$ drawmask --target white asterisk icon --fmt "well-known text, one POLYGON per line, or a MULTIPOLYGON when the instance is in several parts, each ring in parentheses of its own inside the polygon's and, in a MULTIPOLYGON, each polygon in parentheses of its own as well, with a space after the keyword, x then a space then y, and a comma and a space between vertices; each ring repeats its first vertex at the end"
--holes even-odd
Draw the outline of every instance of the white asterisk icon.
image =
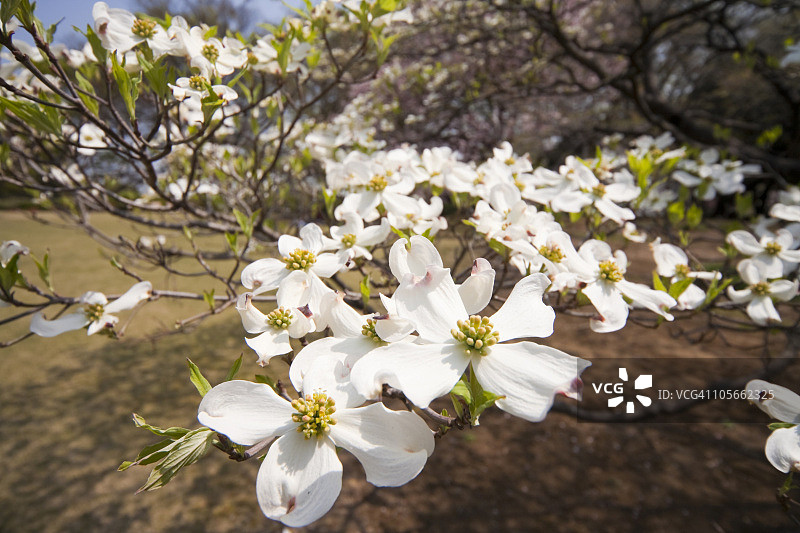
MULTIPOLYGON (((634 388, 637 390, 647 389, 652 387, 652 375, 641 375, 637 377, 634 383, 634 388)), ((608 399, 608 407, 613 408, 618 406, 624 401, 624 397, 621 395, 608 399)), ((648 396, 636 394, 636 398, 643 406, 647 407, 651 405, 652 401, 648 396)), ((619 378, 624 382, 628 382, 628 376, 627 369, 622 366, 619 370, 619 378)), ((626 406, 626 413, 634 413, 635 405, 633 401, 627 401, 626 406)))

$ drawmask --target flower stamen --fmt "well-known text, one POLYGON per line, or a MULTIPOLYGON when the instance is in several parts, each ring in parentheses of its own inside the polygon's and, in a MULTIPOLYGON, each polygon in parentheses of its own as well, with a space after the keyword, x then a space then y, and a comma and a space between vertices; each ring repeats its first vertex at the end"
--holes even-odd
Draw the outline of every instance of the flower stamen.
POLYGON ((287 270, 298 270, 307 271, 316 262, 316 258, 315 254, 307 250, 297 248, 282 260, 286 263, 287 270))
POLYGON ((375 325, 377 321, 371 318, 367 319, 366 324, 362 326, 362 335, 368 338, 377 344, 383 344, 383 341, 380 337, 375 330, 375 325))
POLYGON ((483 317, 476 315, 471 315, 468 320, 458 320, 457 327, 451 330, 451 335, 465 346, 467 354, 475 353, 482 356, 488 354, 491 347, 499 342, 499 332, 493 330, 494 326, 491 323, 488 317, 483 317))
POLYGON ((299 423, 297 431, 303 433, 307 441, 313 436, 322 437, 330 431, 330 426, 336 424, 336 420, 332 416, 336 410, 335 406, 335 402, 332 398, 328 398, 326 394, 321 392, 315 392, 304 397, 292 400, 291 405, 297 412, 292 415, 292 421, 299 423))
POLYGON ((599 263, 599 276, 601 280, 612 282, 617 282, 623 280, 623 274, 619 266, 613 260, 607 260, 599 263))
POLYGON ((93 304, 87 305, 84 311, 87 319, 92 322, 98 321, 104 314, 104 304, 93 304))
POLYGON ((130 31, 137 36, 146 39, 151 39, 155 36, 156 32, 155 28, 157 23, 153 20, 147 20, 138 18, 134 20, 130 31))
POLYGON ((267 323, 276 328, 281 329, 286 329, 292 324, 292 315, 291 311, 282 307, 279 307, 266 315, 266 319, 267 323))

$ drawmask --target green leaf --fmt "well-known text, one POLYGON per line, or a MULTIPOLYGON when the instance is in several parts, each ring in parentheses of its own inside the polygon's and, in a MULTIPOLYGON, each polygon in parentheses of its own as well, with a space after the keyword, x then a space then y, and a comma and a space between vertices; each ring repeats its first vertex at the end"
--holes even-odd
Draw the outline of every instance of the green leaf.
POLYGON ((15 16, 21 2, 21 0, 3 0, 2 4, 0 4, 0 20, 4 26, 13 16, 15 16))
POLYGON ((767 427, 771 430, 769 431, 774 431, 778 429, 792 428, 796 426, 796 424, 789 423, 785 422, 776 422, 774 423, 770 423, 767 427))
POLYGON ((215 433, 210 428, 201 428, 192 431, 162 449, 166 454, 153 470, 145 483, 137 492, 153 490, 161 487, 168 483, 181 469, 194 463, 206 454, 212 445, 215 433))
POLYGON ((226 377, 224 381, 229 381, 233 380, 238 373, 242 365, 243 355, 240 355, 234 362, 226 377))
POLYGON ((360 290, 362 297, 362 302, 365 309, 366 309, 369 303, 371 293, 370 282, 370 277, 367 273, 362 280, 360 284, 360 290))
POLYGON ((147 424, 144 418, 133 412, 132 418, 136 426, 146 429, 156 435, 169 438, 173 440, 180 438, 190 431, 189 429, 180 427, 172 427, 164 429, 147 424))
POLYGON ((668 205, 667 210, 667 214, 670 221, 672 225, 677 225, 684 219, 685 213, 685 209, 684 204, 680 199, 668 205))
POLYGON ((48 289, 52 292, 54 292, 54 290, 51 279, 49 261, 49 254, 45 252, 42 262, 39 262, 33 255, 32 257, 37 266, 40 278, 44 281, 48 289))
POLYGON ((697 204, 692 204, 688 210, 686 214, 686 219, 689 229, 694 229, 699 225, 702 220, 703 216, 703 210, 697 204))
POLYGON ((143 448, 134 461, 125 461, 118 467, 118 471, 123 471, 132 466, 146 465, 156 462, 167 455, 168 451, 162 449, 174 442, 174 439, 165 439, 155 444, 143 448))
POLYGON ((469 382, 468 383, 463 376, 455 385, 451 391, 450 394, 463 398, 468 404, 472 403, 472 395, 469 382))
POLYGON ((75 73, 76 80, 80 89, 89 94, 89 95, 80 92, 78 93, 80 98, 91 112, 96 115, 99 113, 99 104, 97 100, 90 95, 94 95, 95 91, 93 86, 78 70, 75 73))
POLYGON ((480 416, 485 409, 495 404, 496 401, 506 397, 504 396, 495 394, 491 392, 483 390, 475 399, 474 406, 471 406, 471 417, 473 425, 478 425, 478 421, 480 416))
POLYGON ((334 207, 336 201, 337 195, 335 191, 330 190, 326 188, 323 188, 322 191, 323 198, 327 215, 328 215, 329 219, 334 219, 333 213, 334 207))
POLYGON ((206 393, 212 388, 210 384, 207 379, 203 376, 200 370, 191 360, 187 358, 187 363, 189 367, 190 371, 190 379, 197 389, 201 396, 205 396, 206 393))
POLYGON ((92 28, 88 24, 86 33, 84 34, 91 47, 93 53, 99 64, 104 65, 107 63, 107 52, 99 38, 92 28))
POLYGON ((735 197, 735 210, 737 215, 741 218, 745 218, 749 217, 753 215, 753 198, 752 193, 747 193, 743 194, 737 193, 735 197))
POLYGON ((669 295, 676 299, 694 282, 693 278, 686 278, 677 281, 671 284, 668 291, 669 295))
POLYGON ((10 111, 20 119, 30 126, 44 133, 48 133, 61 136, 62 131, 61 117, 57 112, 53 114, 46 112, 47 106, 32 103, 15 101, 4 97, 0 97, 0 110, 5 111, 10 111))
POLYGON ((121 96, 124 102, 129 116, 131 120, 135 120, 135 107, 138 96, 138 85, 141 78, 132 78, 122 65, 120 65, 115 54, 111 54, 112 68, 112 73, 117 85, 121 96))
POLYGON ((237 244, 238 240, 238 234, 234 233, 225 232, 225 237, 229 247, 234 254, 238 254, 238 248, 237 244))
POLYGON ((156 61, 150 62, 143 54, 139 53, 137 56, 138 61, 147 80, 148 85, 159 98, 165 100, 169 93, 169 89, 167 77, 167 66, 161 62, 156 61))
POLYGON ((213 289, 210 291, 203 291, 203 298, 207 305, 208 305, 209 309, 213 311, 215 307, 215 300, 214 296, 215 290, 213 289))
POLYGON ((254 224, 254 219, 257 212, 249 216, 246 215, 234 207, 233 212, 239 226, 243 233, 248 239, 252 237, 253 230, 254 224))
POLYGON ((18 281, 21 281, 21 276, 17 264, 19 255, 14 255, 7 263, 4 267, 0 266, 0 287, 5 294, 9 294, 12 288, 16 285, 18 281))
POLYGON ((663 282, 661 278, 658 274, 657 271, 653 271, 653 288, 660 291, 667 292, 667 289, 663 282))

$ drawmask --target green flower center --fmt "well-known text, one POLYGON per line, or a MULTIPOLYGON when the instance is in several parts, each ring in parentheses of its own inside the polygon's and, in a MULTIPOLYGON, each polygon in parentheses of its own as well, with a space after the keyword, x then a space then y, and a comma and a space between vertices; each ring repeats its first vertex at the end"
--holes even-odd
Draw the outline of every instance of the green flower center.
POLYGON ((467 354, 475 353, 482 356, 488 354, 491 346, 495 345, 499 340, 499 332, 493 330, 493 326, 488 317, 483 317, 476 315, 472 315, 466 320, 458 320, 457 327, 451 330, 451 335, 465 346, 467 354))
POLYGON ((214 63, 218 60, 220 53, 216 46, 212 44, 207 44, 202 47, 202 52, 201 50, 202 55, 212 63, 214 63))
POLYGON ((131 31, 133 34, 145 39, 150 39, 154 37, 156 33, 155 26, 156 28, 156 21, 151 20, 140 19, 136 18, 131 28, 131 31))
POLYGON ((368 191, 369 190, 376 192, 382 191, 387 187, 388 183, 385 177, 380 175, 372 177, 366 187, 368 191))
POLYGON ((685 264, 679 264, 675 266, 675 276, 680 279, 684 279, 688 277, 691 272, 691 270, 689 266, 685 264))
POLYGON ((300 270, 307 271, 316 261, 315 255, 310 251, 302 249, 296 249, 288 255, 289 256, 282 259, 286 264, 286 268, 289 270, 300 270))
POLYGON ((305 398, 300 398, 292 401, 291 405, 297 412, 292 414, 292 421, 299 423, 297 431, 303 433, 307 440, 313 436, 322 437, 330 431, 330 426, 336 424, 336 420, 332 416, 335 411, 335 401, 322 392, 316 392, 311 395, 306 395, 305 398))
POLYGON ((764 250, 766 254, 772 255, 776 255, 782 251, 781 245, 776 242, 770 242, 765 245, 764 250))
POLYGON ((353 234, 346 234, 342 237, 341 241, 343 245, 347 248, 349 248, 353 247, 356 243, 356 236, 353 234))
POLYGON ((550 261, 554 263, 560 263, 565 257, 565 255, 558 246, 554 245, 552 247, 544 246, 539 247, 539 253, 544 257, 550 261))
POLYGON ((291 311, 281 307, 279 307, 266 315, 266 319, 267 323, 278 329, 287 329, 291 325, 292 321, 291 311))
POLYGON ((198 75, 194 75, 189 78, 189 85, 192 89, 200 91, 204 90, 209 82, 205 77, 198 75))
POLYGON ((362 326, 362 335, 368 338, 377 344, 383 344, 383 341, 377 333, 376 333, 375 329, 376 319, 367 319, 366 324, 362 326))
POLYGON ((602 198, 605 194, 605 187, 603 184, 599 184, 594 187, 593 186, 592 193, 593 195, 598 198, 602 198))
POLYGON ((599 263, 599 275, 600 279, 610 282, 617 282, 623 280, 623 275, 618 265, 610 259, 599 263))
POLYGON ((85 309, 85 313, 86 317, 89 321, 94 322, 100 319, 104 314, 104 304, 89 304, 85 309))
POLYGON ((757 296, 765 296, 770 294, 770 287, 769 283, 765 282, 760 282, 750 286, 751 293, 757 296))

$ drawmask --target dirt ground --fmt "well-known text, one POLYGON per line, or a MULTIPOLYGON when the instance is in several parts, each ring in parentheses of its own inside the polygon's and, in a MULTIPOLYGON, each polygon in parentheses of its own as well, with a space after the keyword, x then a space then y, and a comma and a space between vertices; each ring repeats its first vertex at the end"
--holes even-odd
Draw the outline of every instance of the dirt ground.
MULTIPOLYGON (((796 531, 777 503, 773 493, 785 478, 764 459, 763 448, 768 434, 766 417, 758 424, 711 423, 678 424, 656 421, 619 424, 586 423, 564 413, 552 412, 543 423, 532 424, 492 409, 483 416, 481 426, 470 431, 453 431, 440 440, 422 475, 404 487, 377 489, 366 483, 360 464, 346 452, 340 452, 345 472, 342 494, 331 512, 307 531, 389 532, 434 531, 618 531, 796 531)), ((127 420, 132 408, 155 424, 193 426, 198 398, 193 395, 182 358, 190 355, 213 381, 221 379, 238 350, 239 324, 222 318, 193 336, 171 336, 155 344, 142 340, 65 353, 47 347, 23 366, 8 363, 14 353, 3 352, 0 441, 2 487, 0 491, 0 532, 159 531, 280 531, 279 525, 262 517, 255 500, 254 485, 258 462, 236 463, 215 452, 156 492, 134 495, 148 474, 145 467, 118 474, 115 467, 155 440, 127 420), (225 338, 221 355, 201 346, 211 346, 225 338)), ((628 329, 625 335, 602 337, 602 349, 592 357, 647 346, 667 356, 675 356, 675 346, 664 330, 628 329)), ((585 356, 598 337, 580 324, 565 326, 559 318, 556 335, 548 343, 585 356)), ((245 379, 257 370, 252 360, 241 371, 245 379)), ((797 367, 781 378, 797 382, 797 367)), ((706 352, 713 355, 712 346, 682 347, 706 352)), ((737 402, 730 409, 754 408, 737 402)))

